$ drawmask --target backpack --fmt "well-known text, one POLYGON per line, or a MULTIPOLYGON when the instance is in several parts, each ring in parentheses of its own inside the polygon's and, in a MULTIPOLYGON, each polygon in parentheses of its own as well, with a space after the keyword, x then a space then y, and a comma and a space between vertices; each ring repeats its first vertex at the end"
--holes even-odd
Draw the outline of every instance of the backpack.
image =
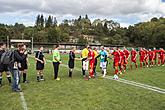
POLYGON ((2 55, 0 60, 0 64, 8 65, 14 62, 14 51, 5 51, 2 55))

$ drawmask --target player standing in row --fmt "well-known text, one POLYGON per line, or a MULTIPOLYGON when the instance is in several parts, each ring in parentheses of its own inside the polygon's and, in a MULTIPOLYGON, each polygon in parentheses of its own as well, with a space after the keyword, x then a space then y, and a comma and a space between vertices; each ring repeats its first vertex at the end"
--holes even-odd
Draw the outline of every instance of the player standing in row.
POLYGON ((153 51, 153 55, 154 57, 153 58, 155 67, 157 64, 157 55, 158 51, 154 46, 153 51))
POLYGON ((99 56, 100 54, 100 67, 102 71, 103 77, 105 77, 107 72, 106 70, 107 68, 107 57, 108 57, 107 53, 104 48, 104 46, 101 46, 101 50, 99 56))
POLYGON ((148 62, 149 56, 148 52, 149 53, 147 49, 143 48, 143 50, 145 54, 144 60, 145 64, 144 64, 147 68, 148 66, 148 62))
POLYGON ((44 81, 43 70, 44 70, 44 66, 46 62, 43 51, 43 47, 41 47, 43 46, 39 47, 39 49, 36 53, 35 57, 36 63, 37 77, 37 81, 40 82, 40 81, 44 81))
POLYGON ((95 77, 97 76, 96 70, 97 64, 97 59, 99 56, 98 51, 97 53, 97 48, 93 48, 95 49, 93 50, 95 55, 94 58, 95 56, 94 67, 94 71, 93 69, 95 77))
POLYGON ((140 68, 142 69, 144 63, 145 53, 141 47, 139 52, 140 58, 140 68))
POLYGON ((132 63, 136 64, 135 65, 136 70, 138 66, 137 67, 136 61, 137 55, 137 51, 133 48, 132 47, 131 54, 131 62, 130 67, 132 70, 132 63))
POLYGON ((165 60, 164 62, 165 59, 165 52, 163 48, 160 48, 159 52, 157 53, 159 53, 158 60, 158 66, 162 65, 163 67, 164 65, 165 60))
POLYGON ((69 59, 68 63, 69 71, 69 77, 72 77, 72 72, 74 68, 75 56, 75 48, 73 48, 69 53, 69 59))
POLYGON ((113 66, 115 70, 115 74, 117 75, 119 71, 118 70, 119 65, 120 61, 120 52, 114 48, 114 51, 112 53, 114 62, 113 60, 113 66))
POLYGON ((125 55, 124 66, 123 64, 124 72, 126 70, 128 62, 128 60, 130 56, 130 53, 126 48, 125 46, 123 51, 125 55))
POLYGON ((89 49, 88 57, 89 61, 89 69, 90 67, 89 74, 89 78, 94 78, 95 77, 94 74, 94 70, 95 58, 95 54, 91 47, 87 48, 89 49))
POLYGON ((88 56, 89 50, 88 52, 89 45, 87 45, 82 51, 81 55, 82 59, 82 71, 84 79, 87 80, 88 78, 88 76, 86 72, 87 71, 89 66, 88 56))
POLYGON ((152 67, 153 67, 154 63, 153 64, 154 57, 154 53, 150 48, 149 50, 149 54, 148 52, 149 56, 149 66, 152 67))
POLYGON ((59 65, 62 63, 60 54, 59 50, 60 48, 60 44, 59 46, 58 44, 54 46, 53 55, 53 61, 54 75, 54 79, 58 81, 61 79, 58 77, 59 68, 59 65))
MULTIPOLYGON (((28 55, 23 53, 19 53, 21 57, 25 57, 25 59, 21 62, 20 63, 20 67, 17 69, 19 69, 21 74, 23 77, 23 83, 28 83, 27 78, 26 80, 27 76, 28 62, 28 55)), ((24 48, 26 52, 26 45, 24 45, 24 48)))
MULTIPOLYGON (((0 88, 2 85, 2 76, 3 72, 5 72, 7 76, 8 82, 9 80, 9 86, 11 83, 11 75, 10 74, 12 73, 10 73, 7 65, 2 64, 1 60, 0 62, 0 88)), ((6 49, 6 44, 4 43, 0 43, 0 60, 2 55, 5 51, 6 49)))
POLYGON ((124 73, 125 72, 124 68, 125 56, 124 52, 119 48, 118 47, 119 54, 120 52, 120 57, 119 66, 120 70, 119 72, 121 75, 124 69, 124 73))

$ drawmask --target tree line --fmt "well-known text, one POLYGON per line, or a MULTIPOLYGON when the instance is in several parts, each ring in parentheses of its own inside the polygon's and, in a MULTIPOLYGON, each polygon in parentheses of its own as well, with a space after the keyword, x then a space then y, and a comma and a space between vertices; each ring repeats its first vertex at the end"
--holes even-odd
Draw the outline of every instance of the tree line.
POLYGON ((121 45, 137 47, 147 47, 145 48, 154 47, 161 47, 165 48, 165 18, 161 17, 159 18, 153 17, 150 21, 146 22, 141 22, 128 27, 129 28, 124 28, 119 25, 121 24, 112 20, 103 19, 105 20, 95 19, 92 23, 91 21, 88 16, 88 15, 83 16, 85 17, 80 16, 76 19, 65 19, 60 23, 58 23, 56 17, 50 15, 46 18, 43 14, 36 16, 35 26, 30 26, 26 27, 22 24, 16 23, 13 25, 8 25, 1 23, 0 26, 0 37, 1 41, 6 41, 6 36, 9 36, 9 38, 16 39, 29 39, 34 38, 34 42, 42 42, 59 43, 57 42, 68 43, 71 35, 74 39, 78 39, 77 43, 83 44, 88 43, 96 43, 116 45, 121 45), (82 37, 85 35, 93 36, 93 42, 90 42, 82 37))

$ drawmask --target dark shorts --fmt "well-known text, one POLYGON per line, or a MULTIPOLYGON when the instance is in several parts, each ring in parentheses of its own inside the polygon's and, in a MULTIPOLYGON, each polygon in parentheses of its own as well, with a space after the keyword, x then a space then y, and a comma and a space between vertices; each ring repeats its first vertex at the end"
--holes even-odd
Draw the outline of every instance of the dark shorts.
POLYGON ((44 64, 42 63, 37 62, 36 65, 36 70, 43 70, 44 68, 44 64))
POLYGON ((72 60, 71 59, 68 63, 69 68, 73 69, 74 67, 74 61, 72 60))
POLYGON ((9 70, 8 71, 8 66, 6 65, 0 65, 0 70, 1 74, 3 72, 8 72, 9 70))
POLYGON ((21 63, 21 68, 18 69, 21 71, 22 71, 29 68, 28 67, 28 66, 26 62, 25 63, 21 63))

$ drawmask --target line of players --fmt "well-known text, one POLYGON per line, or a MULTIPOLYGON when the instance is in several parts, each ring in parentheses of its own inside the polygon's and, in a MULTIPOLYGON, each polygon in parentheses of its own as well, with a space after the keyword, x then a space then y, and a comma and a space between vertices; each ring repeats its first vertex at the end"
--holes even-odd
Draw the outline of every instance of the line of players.
POLYGON ((89 45, 87 47, 82 50, 82 70, 84 77, 87 81, 88 77, 88 75, 84 72, 88 70, 88 63, 89 65, 89 78, 91 78, 95 76, 96 74, 97 58, 101 57, 100 58, 100 67, 102 70, 103 77, 105 77, 106 73, 106 70, 108 62, 107 58, 113 59, 113 66, 115 70, 114 73, 115 75, 120 74, 121 74, 126 71, 129 61, 129 57, 130 59, 130 69, 132 69, 132 65, 134 64, 136 69, 138 68, 137 62, 137 58, 138 54, 139 54, 140 68, 147 67, 160 66, 160 65, 164 66, 165 60, 165 53, 164 49, 160 48, 158 51, 155 47, 152 51, 151 49, 148 50, 144 48, 140 48, 140 49, 139 53, 134 49, 133 47, 131 51, 129 51, 124 47, 123 51, 119 48, 113 48, 113 50, 108 49, 110 48, 105 49, 102 45, 101 48, 99 49, 101 49, 99 53, 95 47, 93 51, 89 45))
MULTIPOLYGON (((110 54, 113 55, 114 62, 115 74, 122 74, 122 72, 125 72, 129 61, 129 57, 131 57, 130 60, 130 69, 132 69, 133 62, 135 64, 135 68, 138 68, 137 61, 137 57, 138 53, 133 47, 132 50, 130 52, 124 47, 123 51, 122 49, 121 51, 119 47, 116 51, 116 49, 114 49, 114 52, 110 54), (119 71, 118 69, 119 67, 119 71)), ((140 68, 147 67, 160 66, 160 65, 164 66, 165 60, 165 53, 164 49, 160 48, 158 51, 156 48, 153 48, 153 50, 150 49, 148 50, 144 48, 140 48, 139 54, 140 68)))

